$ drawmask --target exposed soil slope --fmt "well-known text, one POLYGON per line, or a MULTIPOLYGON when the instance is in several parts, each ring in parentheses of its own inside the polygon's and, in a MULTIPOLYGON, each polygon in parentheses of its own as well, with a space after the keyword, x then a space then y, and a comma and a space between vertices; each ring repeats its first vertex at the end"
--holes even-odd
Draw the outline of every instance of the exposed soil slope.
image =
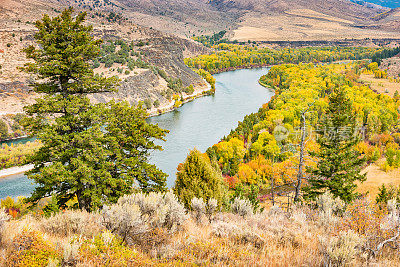
MULTIPOLYGON (((33 78, 17 69, 27 61, 23 52, 23 48, 34 43, 34 33, 35 29, 32 23, 46 13, 52 16, 59 14, 59 4, 55 3, 45 6, 40 2, 30 2, 23 0, 8 0, 0 3, 1 10, 0 17, 0 113, 6 113, 21 112, 24 105, 32 102, 36 96, 26 84, 33 78)), ((122 39, 136 44, 134 50, 142 55, 144 61, 152 66, 165 71, 168 78, 181 80, 184 88, 192 84, 196 92, 208 89, 207 84, 194 72, 183 63, 184 56, 188 56, 207 53, 207 48, 191 40, 169 35, 153 29, 137 25, 127 19, 119 19, 111 22, 107 17, 96 16, 88 14, 88 23, 94 25, 94 37, 106 40, 122 39)), ((153 103, 156 99, 163 106, 168 106, 171 102, 161 93, 168 89, 166 79, 162 77, 153 69, 137 67, 126 73, 127 67, 114 62, 109 75, 118 75, 122 79, 119 93, 110 95, 97 95, 92 98, 96 101, 105 101, 112 97, 128 101, 132 104, 138 103, 138 101, 148 99, 153 103), (120 68, 124 69, 123 74, 116 71, 120 68)))

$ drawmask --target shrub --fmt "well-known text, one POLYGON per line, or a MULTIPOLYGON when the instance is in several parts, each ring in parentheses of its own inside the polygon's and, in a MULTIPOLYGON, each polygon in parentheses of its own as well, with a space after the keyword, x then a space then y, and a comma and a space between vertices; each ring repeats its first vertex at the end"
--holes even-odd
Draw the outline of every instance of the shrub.
POLYGON ((143 266, 149 264, 149 260, 142 254, 124 245, 123 241, 109 232, 104 232, 99 234, 92 239, 84 241, 79 250, 79 260, 80 266, 143 266))
POLYGON ((116 233, 129 243, 134 243, 138 236, 150 232, 155 229, 160 228, 166 229, 170 233, 172 233, 178 229, 187 218, 186 212, 183 206, 172 192, 160 193, 151 192, 147 195, 143 193, 128 195, 120 198, 118 203, 104 208, 102 212, 103 222, 107 229, 114 233, 116 233))
POLYGON ((384 209, 376 205, 373 205, 369 200, 365 199, 358 199, 349 205, 346 210, 345 215, 341 221, 340 227, 339 229, 344 231, 351 230, 362 236, 366 239, 368 247, 375 249, 379 243, 394 236, 397 231, 396 227, 389 229, 384 229, 391 225, 392 223, 387 224, 389 218, 398 217, 393 214, 389 214, 388 209, 384 209), (386 224, 386 227, 382 227, 382 226, 386 224))
POLYGON ((206 208, 206 214, 210 222, 211 222, 211 219, 214 213, 217 212, 218 208, 218 201, 216 199, 212 198, 211 197, 208 201, 206 208))
POLYGON ((186 87, 184 91, 186 94, 190 95, 194 93, 194 89, 193 85, 189 85, 191 86, 186 87))
POLYGON ((136 235, 141 234, 147 231, 147 227, 141 217, 140 208, 136 205, 127 203, 123 204, 119 203, 108 207, 104 207, 102 211, 103 223, 107 229, 114 233, 118 234, 123 240, 129 243, 133 241, 128 239, 136 235))
POLYGON ((177 108, 181 106, 182 105, 182 101, 178 100, 176 100, 174 104, 174 107, 177 108))
POLYGON ((152 107, 152 103, 150 99, 145 99, 144 102, 146 109, 151 109, 152 107))
POLYGON ((262 247, 265 243, 265 241, 255 230, 251 228, 247 225, 236 225, 235 223, 231 222, 218 221, 211 224, 212 230, 212 234, 219 237, 225 238, 229 238, 237 244, 251 244, 258 248, 262 247))
POLYGON ((339 214, 343 212, 345 207, 345 203, 339 198, 334 198, 332 194, 328 192, 325 192, 325 193, 317 197, 316 202, 316 206, 319 211, 319 221, 321 225, 326 226, 333 226, 333 225, 337 220, 335 216, 335 215, 339 214))
POLYGON ((99 233, 102 229, 101 222, 101 218, 98 213, 91 213, 84 211, 80 211, 66 210, 41 221, 40 226, 42 230, 55 236, 83 235, 86 236, 93 236, 99 233))
POLYGON ((389 200, 394 199, 396 199, 398 203, 399 201, 400 203, 400 188, 396 188, 395 186, 391 184, 387 186, 384 184, 383 183, 381 187, 379 187, 379 191, 376 198, 376 203, 383 207, 387 204, 389 200))
POLYGON ((252 204, 254 213, 259 212, 261 212, 265 209, 262 207, 260 207, 259 192, 259 188, 258 186, 253 184, 244 186, 241 184, 237 184, 234 189, 233 193, 230 198, 231 202, 236 198, 244 199, 248 199, 251 204, 252 204))
POLYGON ((100 67, 100 62, 96 59, 94 60, 93 61, 92 68, 95 69, 99 67, 100 67))
POLYGON ((243 217, 254 214, 253 213, 253 207, 250 201, 246 199, 235 198, 231 206, 232 212, 239 215, 243 217))
POLYGON ((157 108, 160 106, 160 103, 158 99, 154 101, 153 104, 154 107, 157 108))
POLYGON ((50 259, 56 259, 60 258, 59 252, 55 249, 54 245, 46 241, 43 236, 40 232, 33 231, 23 230, 23 232, 19 235, 14 238, 11 249, 7 253, 6 257, 7 259, 6 266, 22 266, 20 267, 29 266, 33 267, 35 266, 39 267, 48 265, 50 259))
POLYGON ((167 74, 166 73, 163 69, 159 69, 158 67, 157 71, 160 76, 165 80, 169 79, 168 78, 167 74))
POLYGON ((381 157, 379 148, 378 147, 369 145, 367 142, 361 142, 356 146, 356 150, 358 151, 366 157, 367 161, 371 162, 375 162, 376 161, 381 157))
POLYGON ((64 243, 62 246, 63 249, 62 266, 76 266, 77 263, 79 258, 79 249, 81 245, 81 242, 75 238, 74 239, 64 243))
POLYGON ((8 221, 11 217, 3 210, 0 209, 0 231, 2 227, 3 227, 4 223, 8 221))
POLYGON ((13 201, 15 200, 9 196, 4 199, 2 199, 0 203, 0 207, 5 209, 5 212, 14 218, 16 218, 20 216, 26 212, 27 208, 25 202, 25 198, 23 197, 18 197, 17 201, 13 201))
POLYGON ((33 142, 28 142, 24 144, 12 145, 8 146, 7 144, 0 145, 0 169, 7 168, 15 166, 22 165, 26 164, 27 160, 27 157, 33 154, 36 150, 40 148, 41 144, 40 141, 35 141, 33 142))
POLYGON ((239 228, 234 223, 222 221, 216 221, 211 225, 212 229, 212 233, 216 236, 224 238, 229 237, 233 234, 232 233, 240 231, 239 230, 239 228))
POLYGON ((326 266, 345 266, 351 262, 360 251, 360 249, 363 243, 363 239, 354 232, 350 230, 346 232, 342 230, 337 237, 333 237, 327 241, 325 240, 321 240, 323 247, 323 254, 325 255, 327 263, 326 266))
POLYGON ((345 205, 344 201, 339 198, 334 198, 332 194, 328 192, 325 192, 325 193, 321 195, 316 198, 316 205, 319 211, 328 213, 332 213, 337 214, 344 211, 345 205))
POLYGON ((394 149, 390 147, 386 149, 386 160, 387 164, 391 167, 395 167, 396 168, 400 167, 400 150, 394 149))
POLYGON ((191 201, 191 208, 195 216, 195 218, 197 222, 201 222, 202 217, 205 215, 206 210, 206 206, 202 198, 193 197, 191 201))

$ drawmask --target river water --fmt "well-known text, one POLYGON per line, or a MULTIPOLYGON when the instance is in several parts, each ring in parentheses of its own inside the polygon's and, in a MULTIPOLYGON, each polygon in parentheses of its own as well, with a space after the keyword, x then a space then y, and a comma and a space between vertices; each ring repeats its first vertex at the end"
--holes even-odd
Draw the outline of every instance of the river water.
MULTIPOLYGON (((238 121, 243 120, 244 116, 256 111, 273 96, 273 92, 259 85, 258 81, 261 76, 267 73, 270 68, 264 68, 236 70, 213 75, 216 79, 216 92, 214 96, 206 96, 185 104, 177 110, 154 117, 149 118, 148 121, 170 131, 166 138, 167 142, 159 142, 165 150, 153 152, 149 161, 168 174, 167 183, 168 187, 173 187, 176 176, 176 168, 178 164, 184 161, 190 149, 196 148, 203 152, 209 147, 217 142, 237 126, 238 121)), ((20 195, 27 196, 31 193, 34 188, 34 184, 23 174, 19 174, 0 179, 0 199, 9 196, 15 197, 20 195)))

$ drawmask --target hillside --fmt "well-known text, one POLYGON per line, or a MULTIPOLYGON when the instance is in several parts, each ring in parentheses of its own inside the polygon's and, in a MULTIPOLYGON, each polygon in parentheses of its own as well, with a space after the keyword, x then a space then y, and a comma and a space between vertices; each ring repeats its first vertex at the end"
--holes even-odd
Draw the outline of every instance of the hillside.
POLYGON ((399 38, 399 34, 391 32, 398 27, 389 23, 377 21, 376 17, 390 10, 382 6, 357 4, 346 0, 314 0, 310 1, 300 0, 270 0, 266 1, 258 0, 214 0, 210 1, 200 0, 183 1, 179 0, 162 1, 152 0, 145 1, 137 0, 130 1, 122 0, 115 0, 116 5, 123 14, 137 23, 175 34, 189 37, 196 35, 205 34, 227 29, 229 38, 241 41, 254 40, 258 41, 315 40, 354 39, 375 38, 399 38))
MULTIPOLYGON (((110 18, 112 13, 103 12, 96 15, 88 15, 88 23, 94 26, 94 35, 98 38, 103 39, 106 43, 121 40, 130 45, 130 51, 131 55, 127 55, 123 61, 133 61, 130 67, 125 63, 114 59, 107 68, 102 63, 94 71, 98 73, 102 73, 107 76, 118 75, 121 80, 121 85, 118 93, 97 95, 92 100, 102 102, 112 97, 113 98, 126 100, 133 104, 146 100, 151 103, 158 101, 160 108, 169 106, 172 93, 168 82, 179 82, 181 90, 193 84, 195 90, 194 95, 208 89, 207 84, 195 73, 183 64, 183 58, 187 56, 207 53, 207 49, 193 41, 166 34, 156 30, 137 25, 122 17, 110 18)), ((34 27, 33 22, 41 17, 45 12, 53 16, 59 13, 59 5, 55 3, 45 6, 43 2, 30 2, 19 0, 2 2, 0 17, 0 66, 0 115, 6 113, 21 112, 24 105, 28 103, 32 103, 35 97, 26 85, 31 78, 26 74, 18 70, 26 61, 25 56, 21 49, 33 43, 34 27), (22 7, 17 10, 13 7, 22 7)), ((115 56, 119 53, 121 46, 116 45, 115 56)), ((158 105, 151 108, 151 112, 157 112, 158 105)))
POLYGON ((65 0, 40 0, 24 4, 25 0, 8 0, 1 4, 14 6, 23 5, 26 13, 29 6, 34 6, 38 9, 57 9, 61 6, 73 6, 88 9, 89 13, 95 16, 100 12, 112 12, 119 14, 137 24, 181 36, 190 37, 194 35, 208 34, 227 29, 229 38, 240 40, 313 40, 326 40, 352 38, 358 39, 371 38, 399 38, 398 34, 392 32, 398 30, 396 25, 377 19, 389 12, 389 8, 371 4, 356 3, 346 0, 314 0, 310 1, 302 0, 269 0, 265 1, 259 0, 214 0, 210 1, 204 0, 171 0, 167 1, 155 0, 121 0, 103 1, 81 0, 77 1, 65 0))
POLYGON ((287 0, 262 2, 255 0, 251 2, 253 7, 252 12, 248 12, 242 17, 238 28, 233 31, 233 39, 244 41, 248 39, 262 41, 300 41, 350 39, 363 39, 372 37, 377 38, 398 38, 399 34, 391 32, 394 28, 389 25, 380 25, 381 21, 376 21, 375 17, 389 10, 378 6, 368 6, 356 4, 349 1, 334 0, 324 1, 315 0, 313 1, 293 1, 287 0))
MULTIPOLYGON (((380 6, 356 4, 346 0, 313 1, 297 0, 284 0, 270 1, 252 0, 248 1, 240 0, 191 0, 187 1, 179 0, 162 1, 158 0, 104 0, 100 1, 84 0, 75 1, 65 0, 5 0, 0 3, 0 66, 0 82, 3 87, 0 112, 20 112, 24 104, 33 102, 33 97, 25 85, 28 77, 16 69, 26 61, 21 49, 32 43, 34 27, 32 23, 44 14, 57 15, 63 7, 71 5, 78 10, 84 10, 88 12, 89 23, 93 25, 97 37, 106 40, 122 39, 129 43, 133 41, 136 47, 131 51, 140 54, 140 59, 147 63, 145 68, 139 66, 129 69, 116 62, 106 70, 102 64, 97 71, 110 75, 119 75, 123 82, 119 95, 95 96, 96 101, 103 101, 111 97, 128 100, 133 104, 147 99, 160 102, 162 107, 170 104, 165 95, 168 90, 168 78, 170 83, 182 81, 182 89, 192 85, 200 92, 206 89, 206 85, 200 77, 183 64, 183 58, 191 55, 209 53, 204 47, 192 41, 188 37, 210 33, 220 30, 227 30, 226 38, 242 41, 331 41, 356 39, 364 41, 370 38, 390 41, 400 39, 400 10, 392 10, 380 6), (156 68, 163 70, 167 73, 164 78, 157 73, 156 68)), ((365 45, 374 45, 365 41, 365 45)))

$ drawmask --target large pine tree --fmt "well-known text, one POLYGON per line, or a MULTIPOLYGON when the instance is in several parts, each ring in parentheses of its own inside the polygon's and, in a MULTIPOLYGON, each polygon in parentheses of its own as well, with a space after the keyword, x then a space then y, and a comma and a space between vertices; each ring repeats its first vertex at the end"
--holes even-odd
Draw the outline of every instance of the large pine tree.
POLYGON ((351 102, 346 96, 345 92, 342 88, 338 87, 333 90, 329 97, 329 104, 325 114, 319 121, 317 142, 320 147, 319 152, 311 153, 311 156, 316 157, 318 161, 316 168, 308 168, 308 172, 312 175, 304 189, 306 199, 314 199, 319 195, 327 191, 331 192, 335 197, 339 197, 346 202, 353 200, 356 196, 355 190, 357 186, 354 182, 359 181, 364 182, 366 174, 360 174, 361 169, 366 161, 354 148, 361 140, 356 127, 356 117, 351 102))
POLYGON ((114 91, 118 82, 117 78, 107 78, 95 75, 89 63, 98 56, 100 40, 95 40, 91 34, 93 27, 84 25, 86 13, 80 13, 73 19, 73 11, 70 7, 59 16, 54 18, 44 15, 42 20, 36 22, 37 31, 35 38, 39 46, 31 46, 25 49, 28 58, 34 60, 25 66, 25 71, 36 75, 38 81, 32 84, 34 91, 43 95, 35 104, 26 107, 25 111, 30 117, 24 121, 24 125, 29 132, 39 138, 43 145, 30 159, 35 168, 27 174, 38 185, 28 201, 36 202, 44 197, 55 195, 60 206, 64 205, 68 200, 77 198, 80 209, 93 210, 107 203, 116 202, 120 196, 132 192, 134 186, 140 187, 144 191, 165 190, 166 175, 147 162, 149 151, 162 148, 154 144, 153 139, 163 139, 166 132, 157 126, 147 124, 145 120, 147 115, 141 108, 132 107, 125 103, 91 104, 87 95, 94 93, 114 91))

